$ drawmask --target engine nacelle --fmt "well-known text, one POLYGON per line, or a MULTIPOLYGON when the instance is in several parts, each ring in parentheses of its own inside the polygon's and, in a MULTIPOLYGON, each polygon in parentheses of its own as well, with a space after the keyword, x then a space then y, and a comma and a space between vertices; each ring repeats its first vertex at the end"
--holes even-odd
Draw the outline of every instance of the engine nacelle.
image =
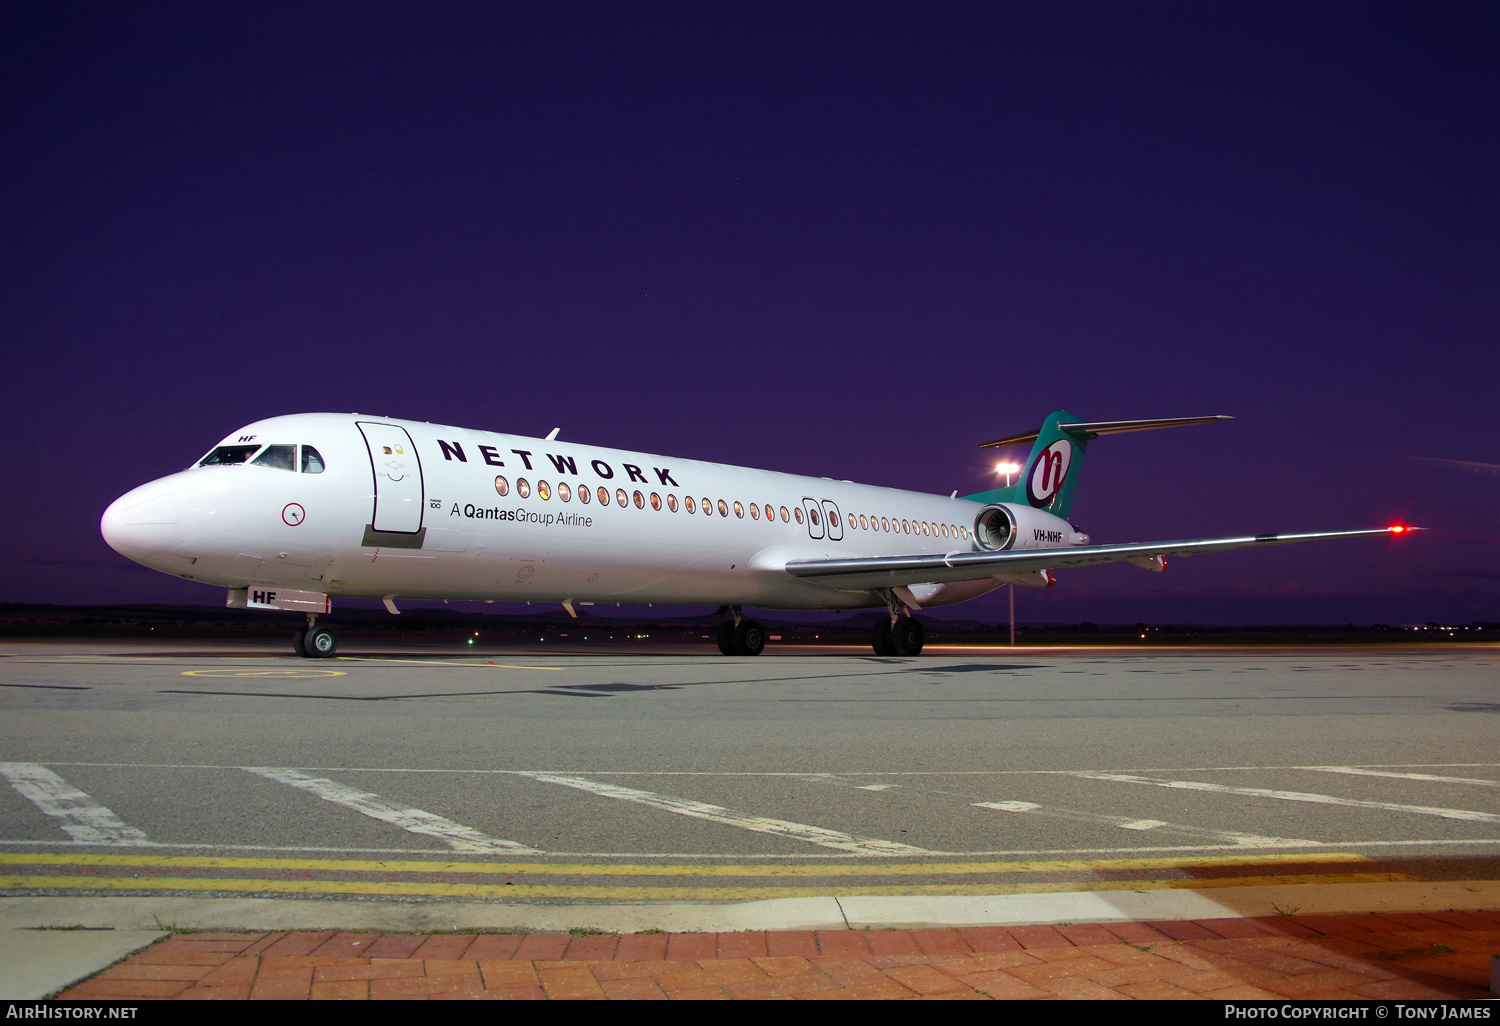
POLYGON ((1003 503, 984 507, 976 516, 973 527, 974 537, 980 549, 994 551, 1062 548, 1088 544, 1088 536, 1076 530, 1067 520, 1035 508, 1009 503, 1003 503))

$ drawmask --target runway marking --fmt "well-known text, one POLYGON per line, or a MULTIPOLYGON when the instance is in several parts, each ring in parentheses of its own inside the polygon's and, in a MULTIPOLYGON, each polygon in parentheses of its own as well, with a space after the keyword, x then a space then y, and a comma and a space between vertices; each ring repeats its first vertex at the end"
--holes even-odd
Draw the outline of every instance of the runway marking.
POLYGON ((345 671, 318 669, 299 669, 282 668, 278 669, 234 670, 203 670, 183 671, 180 675, 213 678, 256 678, 277 679, 300 678, 322 678, 347 675, 345 671))
POLYGON ((1131 774, 1070 771, 1067 775, 1085 779, 1142 784, 1170 788, 1292 801, 1428 815, 1448 819, 1488 823, 1500 823, 1500 815, 1475 811, 1341 798, 1322 794, 1234 786, 1192 781, 1154 779, 1131 774))
POLYGON ((890 784, 872 784, 870 785, 858 785, 858 789, 877 792, 897 788, 902 785, 890 784))
POLYGON ((993 862, 838 863, 811 865, 757 864, 684 865, 674 866, 633 863, 448 862, 436 860, 385 860, 315 859, 31 853, 0 856, 0 865, 75 865, 122 867, 344 872, 471 874, 500 875, 772 877, 895 876, 915 876, 1159 870, 1286 864, 1359 864, 1374 861, 1367 856, 1346 852, 1325 853, 1107 859, 1032 860, 993 862))
POLYGON ((1406 773, 1383 771, 1347 766, 1309 766, 1299 768, 1322 772, 1379 777, 1406 779, 1422 781, 1468 784, 1492 787, 1500 787, 1500 781, 1484 779, 1446 776, 1416 773, 1406 773))
MULTIPOLYGON (((435 853, 429 848, 378 848, 343 846, 234 844, 190 842, 146 842, 114 845, 51 839, 0 839, 0 847, 45 849, 113 847, 202 852, 251 852, 378 855, 430 856, 435 853)), ((1245 843, 1221 844, 1099 846, 1057 849, 991 849, 949 853, 955 857, 980 858, 1097 855, 1144 856, 1148 855, 1204 858, 1215 857, 1198 853, 1246 850, 1245 843)), ((1444 838, 1389 840, 1290 841, 1265 847, 1327 848, 1500 846, 1500 837, 1481 838, 1444 838)), ((658 859, 714 861, 745 858, 742 853, 684 852, 619 852, 554 850, 543 853, 546 857, 584 859, 658 859)), ((816 859, 853 859, 858 853, 843 855, 826 852, 791 853, 758 853, 755 858, 803 862, 816 859)), ((1305 856, 1262 856, 1262 858, 1300 858, 1305 856)))
POLYGON ((597 795, 648 806, 681 815, 737 827, 759 833, 782 836, 840 850, 870 854, 932 854, 925 849, 896 842, 861 837, 810 825, 750 815, 707 803, 673 797, 619 785, 593 781, 580 777, 538 772, 521 772, 519 776, 576 789, 597 795))
POLYGON ((499 669, 511 669, 561 671, 562 667, 483 663, 424 660, 370 657, 340 656, 339 661, 359 661, 379 663, 406 664, 453 667, 473 667, 499 669))
MULTIPOLYGON (((320 772, 421 773, 518 775, 530 772, 543 772, 596 776, 735 777, 807 778, 812 779, 881 776, 932 777, 1018 776, 1023 775, 1051 776, 1110 771, 1027 769, 1007 770, 944 770, 910 771, 875 769, 857 769, 812 773, 804 771, 701 771, 615 770, 576 768, 535 771, 503 768, 495 769, 419 767, 303 766, 298 769, 320 772)), ((43 765, 112 768, 168 769, 236 769, 240 767, 223 764, 178 764, 95 762, 50 760, 43 765)), ((1135 768, 1136 773, 1227 772, 1235 771, 1294 770, 1318 768, 1304 765, 1238 766, 1188 766, 1135 768)), ((1465 763, 1461 764, 1379 764, 1384 768, 1500 768, 1500 763, 1465 763)))
POLYGON ((125 824, 110 810, 45 767, 32 763, 0 763, 0 772, 18 793, 30 801, 46 816, 61 820, 61 829, 75 841, 99 844, 134 844, 149 843, 144 832, 125 824))
MULTIPOLYGON (((1235 847, 1249 848, 1322 847, 1323 843, 1303 839, 1257 835, 1198 827, 1150 819, 1130 819, 1118 816, 1052 806, 1045 809, 1039 804, 1016 800, 995 802, 969 802, 971 806, 1010 812, 1035 813, 1044 817, 1123 828, 1137 831, 1164 827, 1170 832, 1231 842, 1235 847)), ((935 796, 944 801, 943 792, 924 792, 929 796, 935 796)))
POLYGON ((538 850, 512 841, 493 838, 478 831, 435 814, 389 801, 377 795, 340 784, 324 778, 313 777, 293 769, 266 767, 241 767, 248 772, 300 789, 332 803, 342 806, 416 834, 437 838, 454 850, 471 852, 496 851, 537 854, 538 850))
POLYGON ((523 899, 556 898, 650 901, 726 901, 797 897, 946 895, 982 895, 1083 892, 1125 890, 1200 889, 1253 886, 1411 882, 1416 878, 1400 873, 1361 873, 1357 874, 1300 874, 1199 879, 1191 878, 1148 880, 1027 882, 1000 884, 941 884, 817 886, 629 886, 442 883, 411 881, 304 880, 188 877, 0 876, 0 890, 165 891, 402 896, 523 899))

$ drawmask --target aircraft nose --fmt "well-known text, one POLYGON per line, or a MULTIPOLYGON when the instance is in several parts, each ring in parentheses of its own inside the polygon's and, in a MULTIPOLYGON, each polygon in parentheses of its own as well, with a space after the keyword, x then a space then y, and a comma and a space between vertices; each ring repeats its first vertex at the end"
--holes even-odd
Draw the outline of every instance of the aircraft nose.
POLYGON ((166 480, 158 480, 131 490, 114 501, 103 513, 100 524, 101 533, 108 544, 119 553, 137 561, 168 552, 177 544, 181 536, 176 495, 166 480))

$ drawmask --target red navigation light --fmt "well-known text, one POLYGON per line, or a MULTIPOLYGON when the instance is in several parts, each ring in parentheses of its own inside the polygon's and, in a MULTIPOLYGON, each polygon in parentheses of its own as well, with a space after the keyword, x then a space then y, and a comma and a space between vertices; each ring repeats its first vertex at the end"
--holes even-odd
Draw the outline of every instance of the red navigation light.
POLYGON ((1391 533, 1396 534, 1404 533, 1407 529, 1404 525, 1392 525, 1389 529, 1391 533))

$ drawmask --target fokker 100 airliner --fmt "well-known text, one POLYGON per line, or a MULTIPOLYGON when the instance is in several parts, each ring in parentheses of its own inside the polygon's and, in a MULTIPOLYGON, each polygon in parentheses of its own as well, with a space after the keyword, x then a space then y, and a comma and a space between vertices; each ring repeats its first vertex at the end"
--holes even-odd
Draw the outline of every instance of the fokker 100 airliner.
POLYGON ((743 606, 807 610, 886 608, 872 639, 876 654, 914 656, 923 648, 923 628, 911 611, 969 600, 1005 584, 1050 588, 1059 569, 1123 561, 1159 573, 1168 556, 1408 531, 1406 527, 1097 545, 1068 520, 1086 448, 1098 436, 1225 420, 1220 416, 1092 423, 1058 410, 1036 431, 984 443, 987 448, 1035 443, 1013 485, 965 496, 944 496, 574 444, 551 434, 541 439, 354 414, 305 414, 269 418, 233 432, 193 466, 125 493, 104 511, 100 530, 112 548, 152 569, 227 589, 229 607, 305 612, 307 625, 293 637, 296 653, 313 658, 334 656, 338 637, 316 617, 330 610, 331 596, 378 598, 395 614, 397 599, 556 602, 568 609, 598 603, 713 604, 732 616, 719 629, 719 647, 725 655, 759 655, 766 641, 763 626, 740 613, 743 606))

